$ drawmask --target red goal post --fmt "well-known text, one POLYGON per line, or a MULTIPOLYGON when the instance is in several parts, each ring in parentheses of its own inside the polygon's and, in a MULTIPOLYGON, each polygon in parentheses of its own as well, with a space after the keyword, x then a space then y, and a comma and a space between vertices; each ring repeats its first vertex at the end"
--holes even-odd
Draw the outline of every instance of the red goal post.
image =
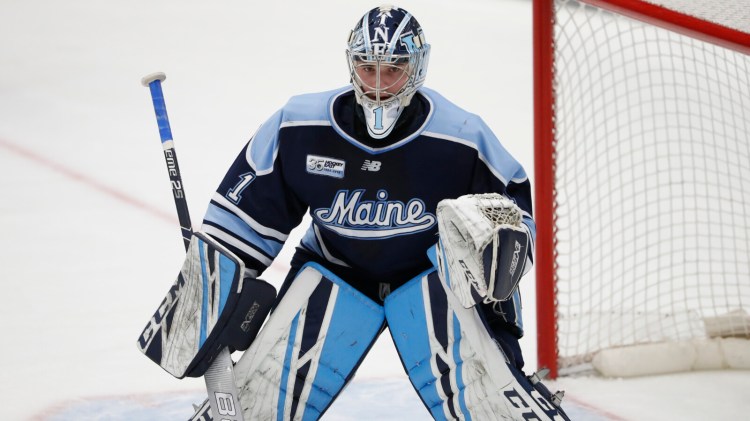
POLYGON ((552 377, 595 369, 606 375, 624 376, 702 368, 746 367, 750 334, 750 65, 750 4, 743 0, 534 0, 535 190, 538 364, 550 368, 552 377), (720 361, 703 355, 724 355, 720 361))

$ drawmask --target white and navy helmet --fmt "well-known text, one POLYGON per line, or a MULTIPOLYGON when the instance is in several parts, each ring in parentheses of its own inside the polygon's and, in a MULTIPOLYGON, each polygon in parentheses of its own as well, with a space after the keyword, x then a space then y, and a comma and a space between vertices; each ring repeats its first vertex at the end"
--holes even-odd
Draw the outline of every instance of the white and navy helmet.
POLYGON ((351 32, 346 50, 351 81, 356 94, 357 102, 363 107, 370 136, 377 139, 383 138, 390 133, 402 111, 410 102, 417 90, 423 85, 428 64, 430 46, 426 43, 423 31, 417 20, 406 10, 393 6, 382 6, 371 10, 362 17, 351 32))

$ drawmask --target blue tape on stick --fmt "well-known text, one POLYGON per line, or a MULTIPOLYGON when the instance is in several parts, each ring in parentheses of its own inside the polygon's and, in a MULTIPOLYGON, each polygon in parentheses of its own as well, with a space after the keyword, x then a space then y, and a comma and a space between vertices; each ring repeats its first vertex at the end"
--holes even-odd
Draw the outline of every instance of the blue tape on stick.
POLYGON ((149 83, 149 86, 155 111, 161 140, 162 143, 173 139, 170 126, 160 80, 156 80, 149 83))

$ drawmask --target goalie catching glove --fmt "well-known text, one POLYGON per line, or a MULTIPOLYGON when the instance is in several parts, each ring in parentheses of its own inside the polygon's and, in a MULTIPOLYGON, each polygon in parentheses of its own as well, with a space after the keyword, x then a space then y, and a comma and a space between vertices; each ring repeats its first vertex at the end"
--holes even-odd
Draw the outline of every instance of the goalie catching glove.
POLYGON ((499 194, 478 194, 461 196, 457 199, 442 200, 438 205, 437 212, 440 239, 437 248, 438 269, 441 280, 450 288, 466 309, 478 303, 490 303, 509 299, 525 271, 526 256, 529 244, 529 235, 522 222, 522 212, 513 201, 499 194))

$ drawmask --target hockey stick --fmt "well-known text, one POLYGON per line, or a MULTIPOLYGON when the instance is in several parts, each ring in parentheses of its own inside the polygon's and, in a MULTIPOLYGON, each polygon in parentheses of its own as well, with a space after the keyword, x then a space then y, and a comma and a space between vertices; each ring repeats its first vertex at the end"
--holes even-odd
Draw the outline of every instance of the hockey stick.
MULTIPOLYGON (((192 235, 192 226, 184 191, 164 99, 161 84, 166 78, 164 73, 159 72, 144 76, 141 80, 143 86, 149 87, 152 99, 172 189, 185 248, 188 249, 192 235)), ((225 347, 216 357, 204 376, 211 407, 214 416, 219 415, 223 421, 244 421, 242 410, 239 406, 239 397, 234 377, 233 364, 229 350, 225 347)))
POLYGON ((181 175, 174 147, 173 139, 162 90, 160 83, 166 79, 165 73, 153 73, 142 78, 141 82, 144 86, 149 87, 156 116, 159 131, 172 189, 185 248, 187 250, 189 246, 192 233, 192 226, 181 178, 181 175))

